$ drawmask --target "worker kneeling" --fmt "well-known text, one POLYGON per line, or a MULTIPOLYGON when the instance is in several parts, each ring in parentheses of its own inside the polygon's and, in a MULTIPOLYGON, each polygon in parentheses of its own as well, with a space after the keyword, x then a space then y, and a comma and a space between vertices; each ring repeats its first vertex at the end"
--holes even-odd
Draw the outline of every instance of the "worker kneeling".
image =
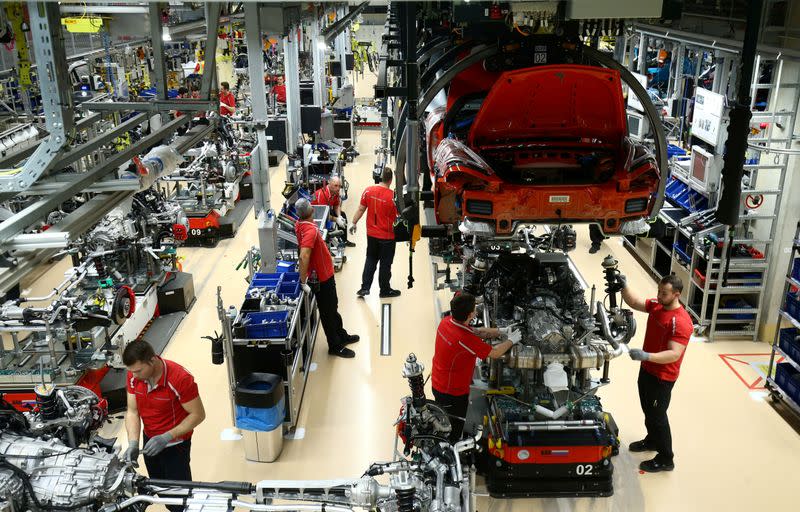
POLYGON ((489 358, 496 359, 502 357, 514 345, 520 343, 522 336, 519 330, 512 328, 473 328, 468 325, 476 316, 476 304, 474 295, 461 292, 450 301, 450 314, 442 319, 437 330, 432 368, 432 388, 435 401, 449 416, 451 425, 450 442, 457 442, 461 437, 469 401, 470 386, 477 358, 482 359, 489 358), (494 338, 506 338, 494 347, 482 340, 494 338))

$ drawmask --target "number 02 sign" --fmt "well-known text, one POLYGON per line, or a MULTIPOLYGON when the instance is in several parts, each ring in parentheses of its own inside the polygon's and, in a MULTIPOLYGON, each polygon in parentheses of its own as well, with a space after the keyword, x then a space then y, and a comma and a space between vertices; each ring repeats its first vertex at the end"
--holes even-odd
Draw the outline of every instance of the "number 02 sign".
POLYGON ((718 144, 719 140, 725 101, 725 96, 697 87, 696 91, 692 127, 692 135, 706 142, 715 146, 718 144))

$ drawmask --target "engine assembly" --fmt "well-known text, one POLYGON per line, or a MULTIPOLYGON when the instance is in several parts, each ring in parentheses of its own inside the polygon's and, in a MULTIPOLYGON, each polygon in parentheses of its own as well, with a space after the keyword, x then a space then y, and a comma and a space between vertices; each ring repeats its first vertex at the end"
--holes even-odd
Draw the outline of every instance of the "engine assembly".
POLYGON ((463 290, 476 296, 482 325, 489 327, 515 327, 523 333, 522 343, 511 349, 502 359, 482 361, 472 388, 466 430, 486 424, 484 464, 479 466, 486 477, 488 490, 493 497, 566 496, 607 496, 613 493, 611 457, 618 451, 618 430, 611 415, 603 410, 597 390, 609 381, 610 360, 622 354, 636 327, 631 311, 619 308, 616 295, 620 290, 616 260, 608 256, 604 262, 608 306, 596 299, 594 287, 588 302, 584 281, 564 250, 574 247, 574 233, 569 226, 555 227, 536 237, 532 226, 518 229, 513 237, 499 239, 466 221, 461 224, 459 235, 451 239, 447 250, 462 257, 461 283, 463 290), (595 378, 593 371, 603 372, 595 378))
MULTIPOLYGON (((71 447, 60 437, 31 429, 31 417, 21 414, 5 403, 0 406, 0 510, 48 510, 101 511, 142 510, 149 504, 173 505, 222 512, 236 508, 270 512, 293 511, 346 512, 357 508, 390 512, 473 512, 475 468, 467 463, 482 434, 480 428, 475 436, 452 445, 446 439, 451 426, 445 413, 426 399, 424 391, 423 367, 412 353, 407 359, 402 375, 408 379, 412 394, 404 399, 396 426, 397 436, 394 460, 387 462, 374 463, 357 479, 292 481, 228 482, 186 482, 150 479, 138 475, 131 464, 123 462, 91 437, 85 447, 71 447), (383 484, 375 478, 387 474, 388 482, 383 484), (403 442, 402 454, 397 449, 397 442, 403 442), (289 501, 285 504, 273 504, 273 500, 289 501)), ((68 416, 67 411, 52 409, 47 414, 68 416)), ((82 399, 86 396, 73 389, 82 399)))

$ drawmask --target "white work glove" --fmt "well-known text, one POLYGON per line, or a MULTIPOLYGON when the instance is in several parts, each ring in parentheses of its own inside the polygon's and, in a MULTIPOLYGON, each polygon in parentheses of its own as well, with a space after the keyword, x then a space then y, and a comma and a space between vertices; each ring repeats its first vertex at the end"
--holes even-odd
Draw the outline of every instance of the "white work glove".
POLYGON ((498 330, 510 341, 514 344, 521 342, 522 334, 520 330, 514 327, 511 326, 507 327, 503 327, 498 330))
POLYGON ((144 447, 142 452, 145 456, 152 457, 157 455, 162 452, 173 439, 172 435, 168 432, 150 438, 144 447))
POLYGON ((347 223, 343 216, 340 216, 336 218, 336 223, 339 227, 343 229, 346 228, 347 223))
POLYGON ((302 290, 307 294, 311 294, 311 289, 309 285, 305 282, 304 281, 301 285, 302 290))
POLYGON ((139 440, 130 440, 128 447, 122 454, 122 460, 130 462, 134 462, 138 459, 139 455, 139 440))
POLYGON ((354 224, 349 228, 349 233, 354 236, 357 230, 357 226, 354 224))

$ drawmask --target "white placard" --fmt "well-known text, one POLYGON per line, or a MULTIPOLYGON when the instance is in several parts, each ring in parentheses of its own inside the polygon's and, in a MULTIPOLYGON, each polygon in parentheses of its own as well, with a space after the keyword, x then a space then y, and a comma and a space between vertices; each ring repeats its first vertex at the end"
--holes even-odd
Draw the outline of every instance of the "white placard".
MULTIPOLYGON (((628 87, 628 93, 627 102, 628 106, 640 112, 644 113, 644 107, 639 100, 638 96, 628 87)), ((640 83, 645 90, 647 89, 647 84, 648 80, 646 75, 635 73, 631 73, 640 83)))
POLYGON ((692 135, 710 144, 716 146, 718 142, 725 102, 725 96, 698 87, 696 90, 692 128, 692 135))

